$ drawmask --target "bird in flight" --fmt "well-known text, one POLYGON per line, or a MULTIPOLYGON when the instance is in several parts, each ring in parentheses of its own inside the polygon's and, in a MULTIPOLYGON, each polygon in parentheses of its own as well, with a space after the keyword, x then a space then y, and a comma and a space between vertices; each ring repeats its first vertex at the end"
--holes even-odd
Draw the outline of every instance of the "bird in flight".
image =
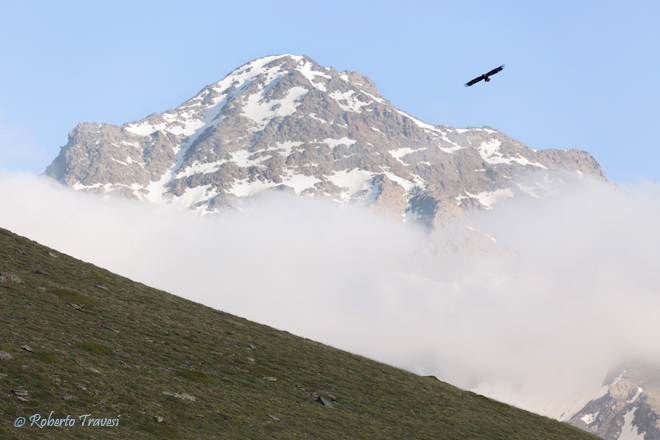
POLYGON ((505 65, 501 65, 487 73, 480 76, 472 80, 465 84, 465 87, 469 87, 482 80, 484 80, 487 82, 491 81, 489 77, 499 72, 504 69, 505 65))

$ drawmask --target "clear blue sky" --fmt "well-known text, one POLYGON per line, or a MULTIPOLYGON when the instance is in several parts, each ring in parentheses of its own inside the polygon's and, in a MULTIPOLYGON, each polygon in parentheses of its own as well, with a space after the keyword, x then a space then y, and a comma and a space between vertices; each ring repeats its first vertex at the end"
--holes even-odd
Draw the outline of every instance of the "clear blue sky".
POLYGON ((489 125, 537 149, 586 149, 599 161, 610 179, 623 182, 641 178, 660 181, 660 16, 660 1, 622 1, 495 2, 491 1, 233 1, 121 1, 108 2, 88 1, 7 1, 0 3, 0 169, 40 173, 54 158, 77 123, 87 121, 120 124, 175 107, 243 63, 268 54, 305 54, 325 66, 362 72, 374 80, 381 94, 400 108, 430 123, 457 127, 489 125), (503 63, 508 66, 489 83, 464 89, 463 83, 503 63))

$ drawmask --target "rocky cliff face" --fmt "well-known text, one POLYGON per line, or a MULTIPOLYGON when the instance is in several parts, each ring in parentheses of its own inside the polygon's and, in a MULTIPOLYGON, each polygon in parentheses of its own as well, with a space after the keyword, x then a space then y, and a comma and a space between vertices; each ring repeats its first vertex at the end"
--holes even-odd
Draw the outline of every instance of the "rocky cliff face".
POLYGON ((101 123, 81 123, 69 135, 69 141, 46 171, 48 175, 77 190, 93 191, 156 202, 172 203, 207 214, 239 204, 243 200, 267 189, 291 191, 300 196, 327 197, 343 203, 363 203, 381 212, 434 225, 459 216, 467 209, 488 209, 500 199, 526 193, 534 197, 542 187, 541 176, 529 184, 513 183, 515 178, 536 172, 563 169, 605 177, 598 163, 585 151, 535 150, 489 127, 458 129, 427 124, 396 108, 379 94, 370 78, 356 72, 340 72, 319 65, 305 56, 283 55, 257 59, 233 71, 222 80, 204 88, 194 97, 177 108, 120 127, 101 123))
POLYGON ((641 359, 636 359, 627 362, 612 370, 606 387, 602 396, 592 400, 568 420, 570 424, 597 435, 607 440, 660 440, 660 422, 658 416, 660 409, 660 364, 657 360, 641 359))

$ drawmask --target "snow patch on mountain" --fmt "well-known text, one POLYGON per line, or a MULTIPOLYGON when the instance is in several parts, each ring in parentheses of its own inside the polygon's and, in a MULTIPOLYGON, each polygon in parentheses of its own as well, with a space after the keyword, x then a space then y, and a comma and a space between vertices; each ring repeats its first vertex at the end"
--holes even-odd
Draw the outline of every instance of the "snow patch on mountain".
POLYGON ((481 192, 477 194, 472 194, 466 191, 465 196, 461 195, 454 198, 460 203, 462 199, 475 198, 483 205, 488 209, 492 209, 493 205, 499 201, 515 196, 509 187, 504 189, 493 191, 487 191, 481 192))
POLYGON ((345 170, 335 172, 332 176, 327 176, 327 180, 341 188, 340 199, 344 201, 348 199, 369 188, 368 182, 375 174, 366 170, 352 169, 347 171, 345 170))
POLYGON ((314 87, 324 92, 327 92, 327 88, 322 84, 315 81, 315 77, 320 77, 329 79, 333 78, 331 76, 319 71, 312 70, 313 66, 312 62, 306 61, 298 69, 310 82, 314 87))
POLYGON ((640 386, 639 388, 638 386, 636 394, 634 395, 632 399, 628 400, 628 403, 634 403, 639 397, 642 394, 643 390, 640 386))
POLYGON ((313 176, 308 176, 301 174, 296 174, 293 170, 287 169, 286 174, 283 178, 284 185, 288 186, 294 189, 295 195, 300 195, 305 189, 313 188, 316 183, 321 182, 321 180, 313 176))
POLYGON ((634 416, 637 409, 636 407, 628 411, 624 416, 624 424, 620 435, 617 440, 644 440, 645 434, 643 433, 640 434, 637 427, 633 425, 634 416))
POLYGON ((354 144, 358 141, 351 139, 348 138, 348 137, 344 137, 340 139, 327 138, 322 141, 322 142, 326 144, 331 148, 333 149, 340 145, 344 145, 349 146, 354 144))
POLYGON ((368 102, 361 101, 357 98, 358 94, 352 90, 344 92, 336 91, 330 93, 330 97, 336 100, 338 104, 343 110, 351 112, 360 112, 360 108, 368 104, 368 102))
POLYGON ((275 117, 284 117, 292 115, 295 111, 301 100, 309 91, 302 87, 294 87, 288 90, 287 94, 283 99, 266 101, 264 98, 269 89, 264 89, 263 93, 250 95, 247 102, 243 107, 243 114, 256 123, 259 130, 261 130, 275 117))
POLYGON ((488 142, 483 142, 478 149, 479 153, 484 161, 492 165, 501 164, 509 164, 513 161, 522 165, 528 165, 535 166, 540 168, 547 169, 547 167, 538 163, 531 162, 526 158, 519 155, 518 153, 517 157, 504 157, 501 151, 500 152, 501 141, 497 140, 495 140, 488 142))
POLYGON ((416 151, 410 148, 402 148, 398 150, 389 150, 389 153, 400 163, 404 166, 410 166, 402 160, 403 157, 416 151))
POLYGON ((426 123, 400 110, 396 109, 397 112, 401 115, 413 121, 418 127, 432 131, 438 132, 442 133, 443 132, 436 127, 432 125, 426 123))
POLYGON ((177 177, 189 177, 198 174, 202 174, 213 173, 223 164, 228 162, 224 160, 220 161, 208 163, 195 162, 187 167, 181 171, 181 170, 177 173, 177 177))
POLYGON ((588 414, 580 418, 586 424, 588 425, 592 423, 596 420, 599 413, 599 411, 596 411, 598 412, 592 414, 588 414))

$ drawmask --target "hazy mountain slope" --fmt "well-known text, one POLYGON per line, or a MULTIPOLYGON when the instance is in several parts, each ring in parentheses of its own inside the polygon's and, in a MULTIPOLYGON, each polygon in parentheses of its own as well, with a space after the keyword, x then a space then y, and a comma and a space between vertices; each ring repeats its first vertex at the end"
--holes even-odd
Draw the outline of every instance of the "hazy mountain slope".
POLYGON ((222 80, 204 88, 194 97, 176 108, 120 127, 101 123, 81 123, 69 135, 69 141, 45 173, 75 189, 117 194, 127 197, 177 204, 207 212, 239 203, 241 199, 271 188, 294 191, 297 195, 328 197, 347 203, 366 203, 378 210, 432 224, 456 217, 468 208, 487 209, 500 199, 526 193, 533 196, 544 187, 542 176, 526 185, 514 184, 512 179, 538 171, 566 169, 605 177, 598 163, 585 151, 534 150, 503 134, 487 127, 461 129, 427 124, 399 110, 379 94, 372 80, 358 72, 340 72, 322 66, 305 56, 284 55, 260 58, 234 70, 222 80))
POLYGON ((3 438, 33 438, 37 435, 62 438, 151 438, 151 433, 166 438, 312 438, 544 439, 586 439, 594 437, 573 427, 466 392, 432 378, 425 378, 194 303, 121 277, 0 229, 0 301, 2 309, 0 348, 0 433, 3 438), (94 418, 120 419, 119 426, 105 427, 57 427, 13 427, 14 419, 39 414, 46 418, 53 410, 53 418, 89 414, 94 418), (328 408, 317 401, 319 395, 334 405, 328 408))

